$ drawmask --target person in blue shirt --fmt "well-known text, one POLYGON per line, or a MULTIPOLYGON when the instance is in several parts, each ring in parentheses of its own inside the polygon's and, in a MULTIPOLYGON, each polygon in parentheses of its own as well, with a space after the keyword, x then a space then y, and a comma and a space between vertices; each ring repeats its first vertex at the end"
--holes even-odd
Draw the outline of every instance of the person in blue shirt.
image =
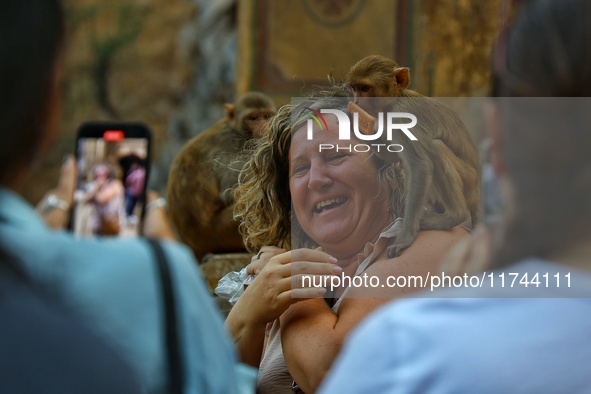
MULTIPOLYGON (((69 233, 51 229, 64 224, 72 197, 76 169, 73 158, 66 160, 62 170, 59 186, 49 194, 40 209, 49 227, 34 209, 19 196, 35 165, 40 162, 56 138, 60 107, 64 21, 62 10, 57 0, 1 0, 0 5, 0 122, 3 132, 0 147, 0 248, 18 258, 19 266, 29 278, 55 297, 113 347, 136 371, 145 391, 152 393, 168 393, 168 374, 163 303, 155 257, 147 242, 141 239, 128 240, 110 239, 84 240, 76 239, 69 233)), ((171 273, 176 306, 181 358, 185 377, 183 387, 186 393, 230 393, 254 390, 255 371, 239 365, 235 353, 189 249, 176 243, 161 241, 171 273)), ((148 224, 155 221, 156 209, 149 213, 148 224)))
POLYGON ((30 281, 18 267, 17 259, 0 250, 0 342, 0 393, 51 393, 74 394, 83 393, 92 394, 111 393, 130 394, 143 392, 137 380, 135 372, 105 343, 98 338, 70 313, 62 308, 50 295, 30 281))
POLYGON ((461 258, 455 267, 488 269, 485 277, 492 276, 482 288, 452 288, 389 304, 368 318, 349 338, 341 354, 320 389, 320 393, 591 393, 588 362, 591 357, 591 258, 591 157, 588 152, 591 145, 591 98, 591 2, 587 0, 535 0, 526 4, 510 28, 499 36, 493 55, 494 65, 493 95, 497 98, 488 104, 485 112, 492 139, 492 164, 500 181, 505 210, 499 242, 492 243, 492 254, 482 253, 490 239, 481 231, 455 255, 461 258))

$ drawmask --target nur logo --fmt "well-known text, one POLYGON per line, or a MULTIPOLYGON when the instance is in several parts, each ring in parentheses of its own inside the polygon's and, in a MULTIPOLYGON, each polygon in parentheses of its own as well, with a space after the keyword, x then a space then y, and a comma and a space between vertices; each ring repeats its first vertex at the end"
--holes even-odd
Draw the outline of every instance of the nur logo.
MULTIPOLYGON (((393 130, 401 130, 411 141, 417 141, 415 135, 409 130, 417 124, 417 117, 411 113, 401 112, 378 113, 377 126, 374 130, 374 134, 368 134, 359 130, 359 113, 353 112, 353 129, 349 117, 344 111, 333 109, 321 109, 317 111, 305 106, 307 110, 311 111, 311 118, 307 122, 307 140, 313 140, 313 120, 317 123, 321 131, 328 131, 328 125, 322 114, 331 114, 337 117, 339 129, 339 140, 344 141, 351 140, 351 130, 352 128, 357 139, 363 141, 373 141, 381 138, 385 129, 387 141, 393 141, 393 130), (394 119, 409 119, 410 123, 394 123, 394 119)), ((399 144, 394 144, 374 143, 372 144, 359 144, 343 146, 330 144, 319 144, 319 151, 326 149, 331 149, 361 152, 368 152, 373 146, 379 152, 382 147, 386 149, 390 152, 402 152, 403 146, 399 144)))

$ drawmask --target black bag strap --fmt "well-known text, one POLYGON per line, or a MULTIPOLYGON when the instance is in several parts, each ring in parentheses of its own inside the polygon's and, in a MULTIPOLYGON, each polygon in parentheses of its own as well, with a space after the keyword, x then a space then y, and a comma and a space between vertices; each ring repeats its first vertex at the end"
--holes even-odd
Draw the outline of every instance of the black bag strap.
POLYGON ((165 329, 169 376, 169 388, 171 394, 182 394, 184 378, 182 358, 180 351, 180 341, 177 328, 177 320, 176 307, 171 274, 165 254, 161 245, 158 241, 151 239, 147 240, 154 253, 158 267, 164 302, 165 322, 165 329))

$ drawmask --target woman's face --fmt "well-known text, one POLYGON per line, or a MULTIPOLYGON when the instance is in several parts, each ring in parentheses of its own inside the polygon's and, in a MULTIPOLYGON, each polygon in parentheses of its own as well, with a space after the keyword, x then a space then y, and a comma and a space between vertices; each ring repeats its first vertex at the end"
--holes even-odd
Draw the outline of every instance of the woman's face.
POLYGON ((338 122, 334 115, 325 116, 328 126, 328 131, 322 131, 314 124, 314 140, 307 140, 306 126, 295 131, 292 137, 290 149, 290 167, 289 180, 294 213, 303 231, 326 251, 338 258, 345 258, 361 252, 367 241, 375 241, 380 232, 392 220, 387 210, 389 202, 389 193, 386 187, 381 187, 378 181, 378 170, 369 153, 362 153, 340 149, 319 149, 320 144, 327 144, 344 146, 355 145, 356 140, 338 141, 338 122))
POLYGON ((109 172, 108 168, 104 166, 100 166, 95 169, 95 179, 98 179, 103 180, 108 178, 109 172))

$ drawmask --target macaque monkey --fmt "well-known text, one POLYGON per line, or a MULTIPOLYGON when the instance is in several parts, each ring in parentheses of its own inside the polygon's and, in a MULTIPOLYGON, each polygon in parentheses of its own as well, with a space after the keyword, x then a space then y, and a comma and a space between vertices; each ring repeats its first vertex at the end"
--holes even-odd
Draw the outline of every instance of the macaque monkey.
POLYGON ((225 104, 226 115, 211 127, 187 142, 172 163, 169 176, 167 200, 171 219, 178 232, 181 241, 190 246, 199 262, 207 253, 223 253, 241 251, 245 250, 242 238, 238 231, 238 224, 233 218, 233 203, 232 190, 238 182, 239 173, 244 164, 239 154, 248 140, 261 137, 266 123, 276 112, 274 103, 267 95, 251 91, 240 98, 235 104, 225 104))
POLYGON ((346 77, 355 92, 355 103, 349 102, 349 113, 359 113, 359 130, 366 134, 374 134, 374 124, 379 112, 407 112, 416 116, 417 124, 410 130, 418 140, 412 141, 399 130, 392 133, 394 141, 387 141, 385 130, 377 142, 389 144, 398 143, 403 146, 403 152, 395 153, 382 149, 377 154, 383 159, 390 162, 401 162, 405 181, 405 194, 402 233, 388 249, 388 255, 393 258, 410 246, 419 230, 445 230, 461 224, 472 228, 477 222, 480 181, 478 151, 460 118, 455 112, 439 102, 408 89, 410 80, 409 69, 398 65, 395 61, 379 55, 365 57, 351 68, 346 77), (374 99, 378 97, 387 97, 391 99, 374 99))

